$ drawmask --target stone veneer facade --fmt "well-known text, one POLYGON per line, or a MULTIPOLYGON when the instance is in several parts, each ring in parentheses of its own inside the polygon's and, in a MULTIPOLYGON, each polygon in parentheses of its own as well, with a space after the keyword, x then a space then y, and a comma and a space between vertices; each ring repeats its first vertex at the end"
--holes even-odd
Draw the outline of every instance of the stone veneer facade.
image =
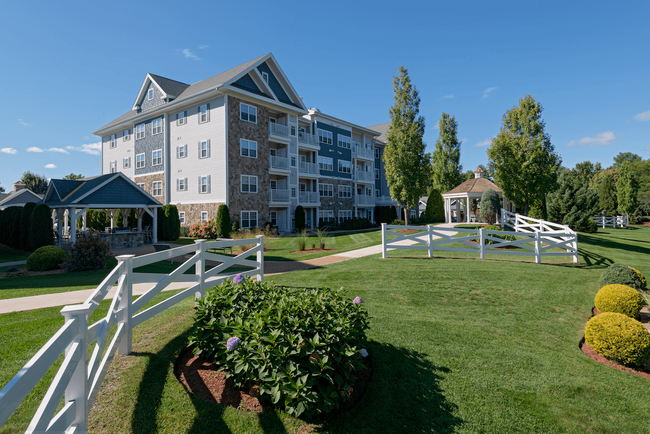
POLYGON ((321 202, 320 210, 334 210, 334 221, 338 223, 338 210, 348 210, 352 211, 354 216, 354 184, 351 180, 327 178, 319 178, 319 184, 333 184, 333 197, 320 197, 320 204, 321 202), (338 197, 338 185, 347 185, 351 187, 352 197, 348 198, 342 198, 338 197))
POLYGON ((201 220, 201 212, 205 210, 208 214, 208 220, 216 219, 219 205, 222 205, 219 203, 205 203, 201 204, 176 204, 177 208, 179 212, 185 212, 185 223, 182 224, 182 226, 189 226, 193 224, 198 224, 201 220))
POLYGON ((236 221, 241 225, 241 211, 258 211, 258 226, 269 220, 269 209, 270 189, 269 166, 268 123, 269 116, 267 108, 261 105, 243 100, 232 96, 228 96, 228 156, 229 176, 228 180, 229 208, 231 221, 236 221), (257 107, 257 124, 240 120, 240 106, 241 102, 257 107), (241 175, 250 175, 257 176, 258 193, 241 193, 241 175), (252 140, 257 142, 257 158, 244 157, 240 155, 240 139, 252 140))
POLYGON ((144 183, 144 190, 153 196, 153 183, 155 181, 162 181, 162 196, 154 196, 155 198, 163 204, 165 204, 165 188, 164 173, 158 173, 160 174, 141 176, 136 176, 134 180, 135 183, 138 184, 144 183))

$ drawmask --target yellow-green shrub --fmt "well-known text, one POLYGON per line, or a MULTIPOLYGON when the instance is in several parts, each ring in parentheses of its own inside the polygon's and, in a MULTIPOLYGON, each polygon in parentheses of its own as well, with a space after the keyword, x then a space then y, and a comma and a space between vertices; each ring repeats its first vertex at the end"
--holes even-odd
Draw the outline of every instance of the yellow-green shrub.
POLYGON ((643 274, 638 270, 632 267, 630 267, 637 275, 641 281, 642 285, 644 289, 647 288, 647 281, 643 274))
POLYGON ((595 306, 601 313, 608 312, 613 312, 623 314, 631 318, 636 318, 644 303, 644 299, 635 289, 625 285, 617 284, 611 284, 602 287, 595 296, 595 306))
POLYGON ((588 321, 585 328, 585 342, 599 354, 611 360, 627 365, 644 366, 650 357, 650 334, 641 323, 622 314, 611 312, 599 314, 588 321))

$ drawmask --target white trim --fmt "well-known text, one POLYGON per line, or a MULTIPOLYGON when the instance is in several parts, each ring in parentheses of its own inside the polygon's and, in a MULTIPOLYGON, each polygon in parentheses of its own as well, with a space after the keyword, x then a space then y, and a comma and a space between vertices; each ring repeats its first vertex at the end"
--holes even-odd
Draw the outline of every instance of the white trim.
POLYGON ((162 180, 158 181, 152 181, 152 196, 156 197, 160 197, 163 196, 163 184, 162 180), (156 184, 160 184, 160 194, 155 194, 156 192, 156 184))
POLYGON ((151 119, 152 133, 152 135, 155 135, 162 134, 164 130, 163 127, 163 117, 158 117, 151 119), (158 122, 156 121, 160 121, 160 126, 154 126, 154 123, 158 122), (159 127, 160 131, 156 132, 155 131, 157 127, 158 129, 159 127))
POLYGON ((147 87, 148 81, 152 83, 159 89, 163 96, 163 99, 169 97, 164 91, 152 77, 148 72, 147 74, 140 90, 133 105, 132 110, 136 110, 138 107, 138 102, 143 99, 145 90, 147 87))
POLYGON ((239 119, 241 121, 249 122, 250 123, 257 124, 258 114, 258 107, 253 105, 242 102, 240 102, 239 119), (255 122, 251 121, 250 118, 251 114, 249 113, 249 109, 247 109, 251 107, 255 109, 255 122), (244 106, 248 107, 247 108, 246 112, 248 119, 242 119, 243 107, 244 106))
POLYGON ((240 138, 240 156, 257 159, 258 151, 257 141, 250 140, 242 138, 240 138), (254 143, 255 145, 255 155, 254 157, 250 155, 250 143, 254 143), (243 152, 244 147, 242 146, 243 142, 247 142, 249 144, 247 148, 247 151, 249 155, 244 155, 243 152))
MULTIPOLYGON (((228 95, 224 93, 225 122, 225 136, 224 140, 225 146, 225 159, 226 175, 225 179, 227 184, 229 177, 229 131, 228 127, 229 123, 228 95)), ((229 203, 230 194, 226 192, 226 198, 225 203, 227 207, 230 207, 230 201, 229 203)))
POLYGON ((160 171, 148 173, 135 174, 134 177, 135 178, 139 178, 147 176, 162 174, 166 173, 165 172, 164 170, 162 171, 160 171))
POLYGON ((152 166, 158 166, 163 164, 162 149, 156 149, 152 151, 152 166), (156 164, 154 155, 155 155, 156 152, 160 152, 160 163, 156 164))
POLYGON ((254 175, 247 175, 241 174, 240 177, 240 192, 243 193, 250 194, 254 194, 259 193, 259 187, 258 176, 254 175), (243 188, 244 183, 243 182, 243 177, 245 176, 249 178, 247 185, 248 185, 248 191, 244 191, 243 188), (250 192, 250 186, 252 185, 250 181, 251 178, 255 178, 256 182, 255 183, 256 191, 252 192, 251 190, 250 192))
MULTIPOLYGON (((88 192, 72 203, 74 204, 78 202, 96 191, 111 182, 119 176, 130 183, 133 186, 139 188, 135 182, 121 172, 118 172, 117 174, 98 186, 88 192)), ((144 190, 142 190, 146 196, 155 202, 158 200, 144 190)), ((129 205, 122 205, 119 207, 130 208, 134 208, 133 204, 129 205)), ((146 205, 149 206, 159 206, 157 205, 146 205)), ((109 208, 113 205, 108 205, 109 208)), ((114 207, 117 208, 117 206, 114 207)))
POLYGON ((210 122, 210 112, 209 103, 207 102, 204 104, 200 104, 197 111, 198 119, 198 124, 204 124, 210 122), (201 108, 202 108, 205 107, 205 120, 201 120, 202 116, 202 113, 201 108))
POLYGON ((278 101, 272 100, 265 96, 263 97, 257 94, 235 87, 228 85, 224 85, 223 89, 230 92, 235 93, 246 96, 247 99, 254 100, 262 105, 269 107, 275 108, 279 107, 285 109, 292 114, 294 114, 299 117, 301 115, 306 115, 308 114, 306 110, 300 110, 300 108, 278 101))
MULTIPOLYGON (((283 71, 279 64, 272 53, 269 53, 268 58, 272 59, 273 63, 269 63, 269 67, 276 77, 277 80, 279 75, 293 94, 293 98, 291 98, 291 94, 286 91, 285 87, 282 82, 278 81, 285 92, 289 96, 293 103, 299 105, 306 111, 306 107, 300 98, 297 92, 293 87, 291 83, 286 76, 283 71)), ((264 59, 260 64, 266 61, 268 59, 264 59)))
POLYGON ((259 214, 258 210, 241 210, 240 213, 240 227, 243 228, 247 229, 251 228, 255 228, 259 226, 259 214), (243 218, 243 214, 244 212, 249 213, 249 218, 246 220, 250 221, 248 226, 244 226, 243 223, 244 219, 243 218), (256 225, 250 225, 251 220, 250 217, 250 213, 255 213, 255 219, 256 225))
POLYGON ((136 164, 135 168, 138 169, 140 169, 146 167, 146 160, 145 153, 139 153, 141 154, 136 154, 135 158, 136 160, 136 164), (142 166, 139 166, 138 163, 138 157, 141 156, 142 156, 142 166))
POLYGON ((256 85, 266 90, 268 93, 275 101, 280 102, 275 94, 270 87, 269 83, 265 81, 259 70, 255 67, 251 72, 253 74, 252 78, 256 85))

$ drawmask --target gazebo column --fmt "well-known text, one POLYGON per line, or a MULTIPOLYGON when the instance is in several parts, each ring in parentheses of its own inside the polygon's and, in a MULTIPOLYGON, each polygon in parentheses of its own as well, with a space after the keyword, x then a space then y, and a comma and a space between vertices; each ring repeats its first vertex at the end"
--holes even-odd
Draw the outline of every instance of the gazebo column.
POLYGON ((121 209, 121 211, 123 218, 123 227, 128 227, 128 216, 130 212, 130 209, 121 209))
POLYGON ((56 210, 57 218, 57 229, 59 240, 59 247, 63 248, 63 218, 65 211, 65 210, 61 208, 57 208, 56 210))
POLYGON ((459 223, 460 223, 460 198, 456 198, 456 211, 457 217, 456 222, 459 223))
POLYGON ((65 231, 68 226, 69 220, 69 213, 68 209, 65 209, 64 212, 64 225, 63 223, 64 229, 64 234, 65 232, 65 231))
POLYGON ((158 241, 158 237, 157 228, 158 224, 157 223, 158 219, 158 215, 157 208, 153 208, 153 243, 157 243, 158 241))
POLYGON ((138 231, 142 231, 142 218, 145 212, 145 210, 141 208, 140 208, 136 210, 137 222, 137 227, 138 231))
POLYGON ((87 212, 84 212, 82 216, 82 229, 83 231, 87 230, 87 212))
POLYGON ((72 246, 76 241, 76 222, 79 215, 76 208, 72 208, 69 210, 70 216, 70 240, 72 246))
POLYGON ((466 223, 469 223, 470 221, 470 208, 471 210, 470 203, 471 198, 470 200, 469 193, 466 199, 466 207, 465 211, 466 223))

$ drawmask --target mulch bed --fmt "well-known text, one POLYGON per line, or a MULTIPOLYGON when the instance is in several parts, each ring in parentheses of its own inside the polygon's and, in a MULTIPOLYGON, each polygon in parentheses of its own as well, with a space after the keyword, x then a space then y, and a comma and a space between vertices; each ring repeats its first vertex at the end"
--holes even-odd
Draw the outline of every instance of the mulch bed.
POLYGON ((398 233, 405 234, 409 234, 413 233, 420 232, 419 230, 407 229, 403 230, 397 231, 398 233))
MULTIPOLYGON (((250 412, 259 413, 266 411, 272 411, 274 406, 271 402, 259 400, 259 387, 255 386, 248 390, 235 389, 232 378, 226 379, 226 373, 220 370, 216 364, 204 361, 193 355, 191 351, 187 350, 179 358, 175 366, 175 375, 190 393, 223 406, 229 406, 250 412)), ((343 402, 339 410, 331 413, 339 413, 347 411, 356 405, 362 398, 371 380, 372 376, 370 357, 366 357, 363 361, 367 368, 354 372, 358 378, 347 396, 347 400, 343 402)))
MULTIPOLYGON (((55 274, 61 274, 66 272, 65 270, 61 269, 56 269, 58 270, 42 271, 27 271, 27 273, 25 277, 32 276, 46 275, 55 274)), ((4 279, 9 277, 7 277, 7 272, 0 272, 0 279, 4 279)), ((23 268, 15 267, 19 269, 17 270, 22 270, 26 268, 23 268)))
MULTIPOLYGON (((510 245, 506 246, 493 248, 493 250, 505 250, 518 249, 519 247, 515 245, 510 245)), ((470 243, 474 243, 475 244, 480 245, 480 243, 476 241, 470 240, 469 241, 470 243)), ((487 244, 486 247, 488 246, 487 244)))
POLYGON ((317 248, 313 248, 315 249, 309 249, 305 250, 293 251, 289 253, 309 253, 327 251, 334 251, 339 249, 331 248, 327 248, 323 249, 317 248))
MULTIPOLYGON (((598 362, 614 368, 618 370, 631 373, 645 378, 650 379, 650 360, 642 370, 638 370, 618 364, 615 362, 611 361, 599 354, 587 344, 586 344, 584 336, 579 343, 579 347, 585 355, 598 362)), ((648 315, 641 315, 641 321, 644 325, 648 323, 648 315)), ((601 313, 594 306, 592 309, 592 314, 590 318, 601 313)))

